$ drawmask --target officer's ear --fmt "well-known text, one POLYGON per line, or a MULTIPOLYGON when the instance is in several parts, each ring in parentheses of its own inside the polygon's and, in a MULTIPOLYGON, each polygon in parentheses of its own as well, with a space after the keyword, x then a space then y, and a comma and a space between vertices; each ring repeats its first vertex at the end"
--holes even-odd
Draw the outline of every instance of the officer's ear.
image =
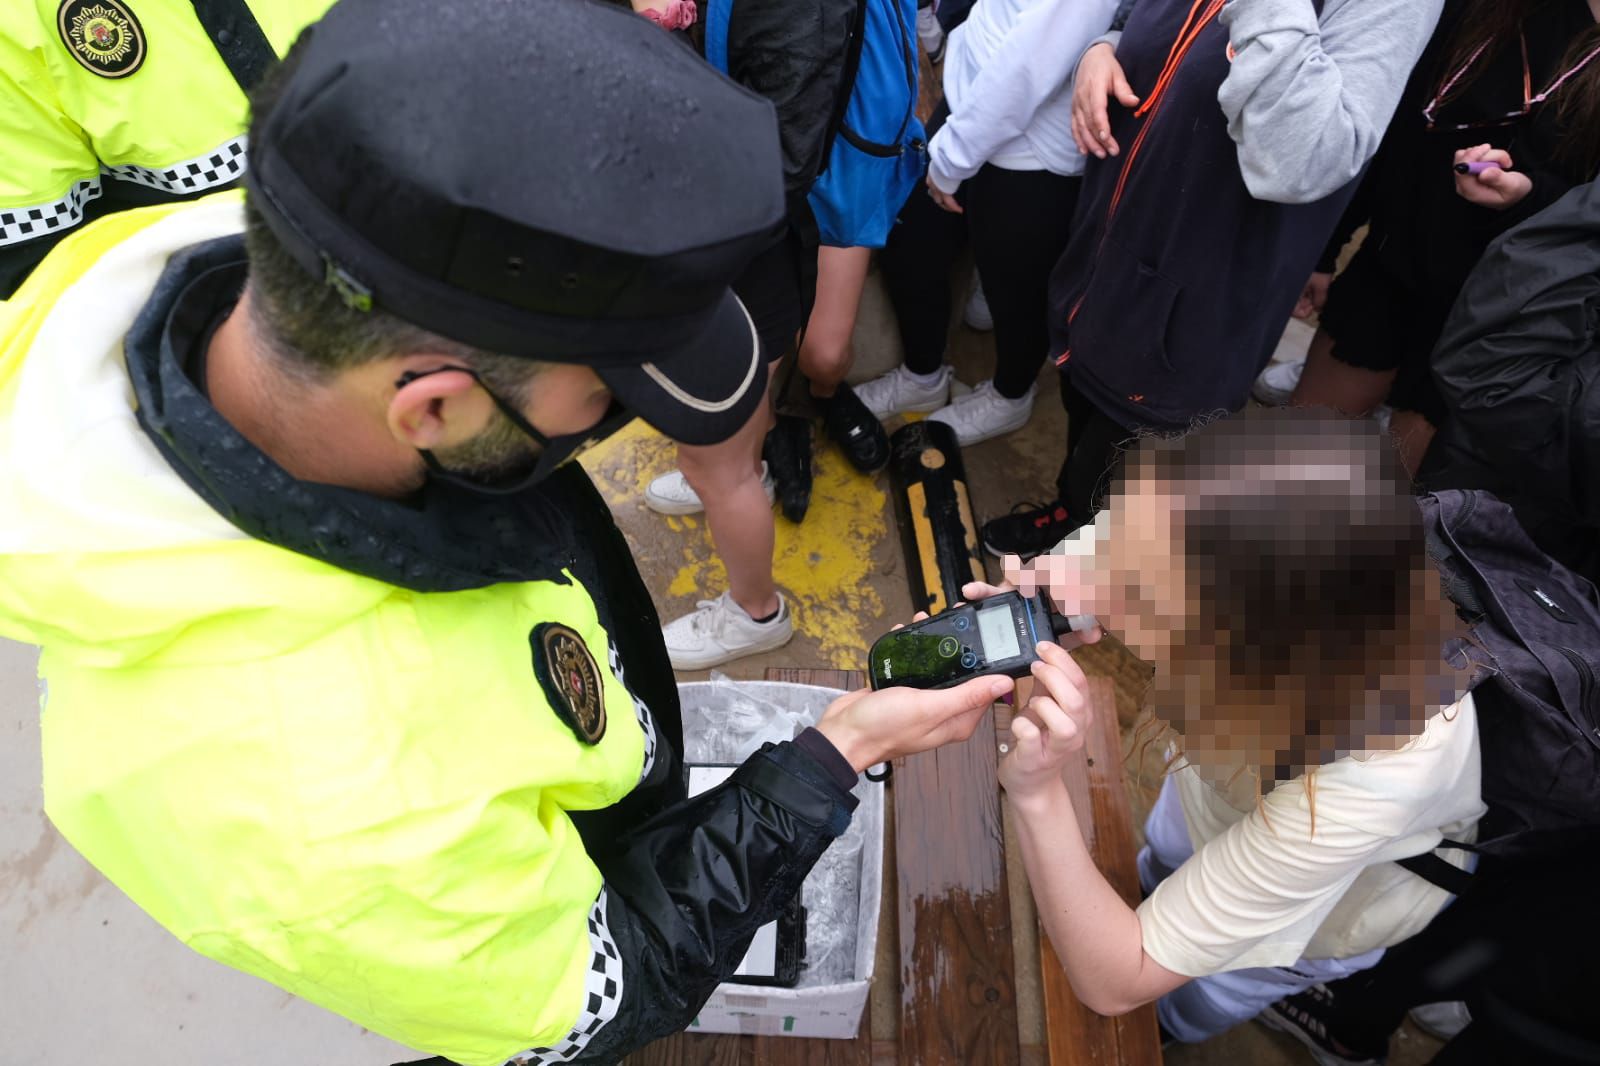
POLYGON ((411 448, 433 450, 461 445, 482 433, 494 415, 494 403, 469 372, 442 356, 412 355, 394 361, 393 393, 388 403, 385 422, 396 439, 411 448))

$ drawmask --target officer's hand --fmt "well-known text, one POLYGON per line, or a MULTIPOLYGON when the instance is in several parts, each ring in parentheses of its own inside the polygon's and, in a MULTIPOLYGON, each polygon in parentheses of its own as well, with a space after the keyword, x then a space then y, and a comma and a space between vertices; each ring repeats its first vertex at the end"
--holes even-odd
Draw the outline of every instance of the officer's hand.
POLYGON ((1015 687, 1008 676, 977 677, 957 687, 941 690, 922 690, 898 687, 874 691, 863 689, 840 697, 829 706, 816 727, 859 772, 880 762, 969 739, 992 703, 1015 687))

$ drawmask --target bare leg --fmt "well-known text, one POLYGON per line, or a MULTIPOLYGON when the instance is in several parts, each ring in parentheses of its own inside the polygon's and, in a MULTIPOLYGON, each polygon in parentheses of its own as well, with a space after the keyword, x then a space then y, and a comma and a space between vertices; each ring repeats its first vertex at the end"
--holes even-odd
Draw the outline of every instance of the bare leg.
POLYGON ((832 396, 849 371, 853 359, 850 344, 871 258, 871 250, 864 248, 842 248, 823 246, 818 253, 818 274, 816 300, 799 356, 799 366, 810 382, 812 394, 819 397, 832 396))
POLYGON ((1364 417, 1385 400, 1396 375, 1395 371, 1372 371, 1351 366, 1335 359, 1332 353, 1333 339, 1319 328, 1310 346, 1305 369, 1291 398, 1292 406, 1314 406, 1330 408, 1350 417, 1364 417))
POLYGON ((700 498, 715 548, 727 568, 732 599, 754 618, 763 618, 778 610, 779 600, 772 573, 775 532, 772 508, 760 481, 761 446, 773 421, 770 400, 761 404, 745 425, 731 439, 712 446, 678 445, 679 469, 700 498))
POLYGON ((1398 451, 1402 464, 1409 475, 1414 478, 1436 432, 1436 428, 1420 412, 1405 410, 1396 410, 1391 417, 1390 432, 1398 451))

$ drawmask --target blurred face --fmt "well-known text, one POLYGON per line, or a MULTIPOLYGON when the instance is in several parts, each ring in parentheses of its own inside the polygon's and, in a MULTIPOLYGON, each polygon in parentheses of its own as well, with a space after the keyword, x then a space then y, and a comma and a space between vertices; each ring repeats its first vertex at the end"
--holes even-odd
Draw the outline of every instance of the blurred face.
POLYGON ((1182 531, 1182 495, 1174 487, 1154 477, 1130 476, 1123 490, 1111 500, 1111 528, 1105 566, 1097 579, 1110 627, 1136 655, 1157 667, 1149 698, 1156 713, 1183 733, 1186 760, 1195 766, 1234 766, 1242 758, 1251 765, 1271 765, 1274 752, 1285 745, 1292 726, 1281 703, 1269 694, 1225 691, 1219 677, 1222 655, 1216 645, 1230 637, 1199 618, 1204 597, 1216 599, 1204 576, 1187 572, 1182 531))
POLYGON ((1105 554, 1106 562, 1095 579, 1096 591, 1110 625, 1128 647, 1145 660, 1163 667, 1170 661, 1173 646, 1192 626, 1190 615, 1191 594, 1186 586, 1181 547, 1177 535, 1176 498, 1168 488, 1148 479, 1130 479, 1130 484, 1110 501, 1111 531, 1105 554))

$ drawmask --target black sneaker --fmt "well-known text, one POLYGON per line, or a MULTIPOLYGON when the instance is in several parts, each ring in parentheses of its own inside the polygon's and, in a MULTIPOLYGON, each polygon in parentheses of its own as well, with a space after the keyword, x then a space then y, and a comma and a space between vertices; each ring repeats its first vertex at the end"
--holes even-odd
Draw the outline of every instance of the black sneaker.
POLYGON ((840 447, 853 466, 863 473, 874 474, 888 464, 890 447, 887 435, 879 421, 848 385, 841 383, 831 398, 814 398, 822 412, 827 433, 840 447))
POLYGON ((809 418, 790 415, 778 415, 776 424, 766 437, 763 448, 763 457, 767 464, 783 514, 792 522, 801 523, 808 510, 813 484, 812 459, 812 424, 809 418))
POLYGON ((996 557, 1014 553, 1026 560, 1050 549, 1081 525, 1071 519, 1066 508, 1058 500, 1042 506, 1036 503, 1021 503, 1015 506, 1010 514, 984 523, 981 529, 981 535, 985 548, 996 557))
POLYGON ((1318 984, 1276 1003, 1257 1016, 1256 1020, 1268 1028, 1288 1034, 1305 1046, 1319 1066, 1382 1066, 1387 1060, 1387 1041, 1376 1047, 1362 1047, 1342 1029, 1349 1029, 1348 1022, 1342 1025, 1332 992, 1324 985, 1318 984))

